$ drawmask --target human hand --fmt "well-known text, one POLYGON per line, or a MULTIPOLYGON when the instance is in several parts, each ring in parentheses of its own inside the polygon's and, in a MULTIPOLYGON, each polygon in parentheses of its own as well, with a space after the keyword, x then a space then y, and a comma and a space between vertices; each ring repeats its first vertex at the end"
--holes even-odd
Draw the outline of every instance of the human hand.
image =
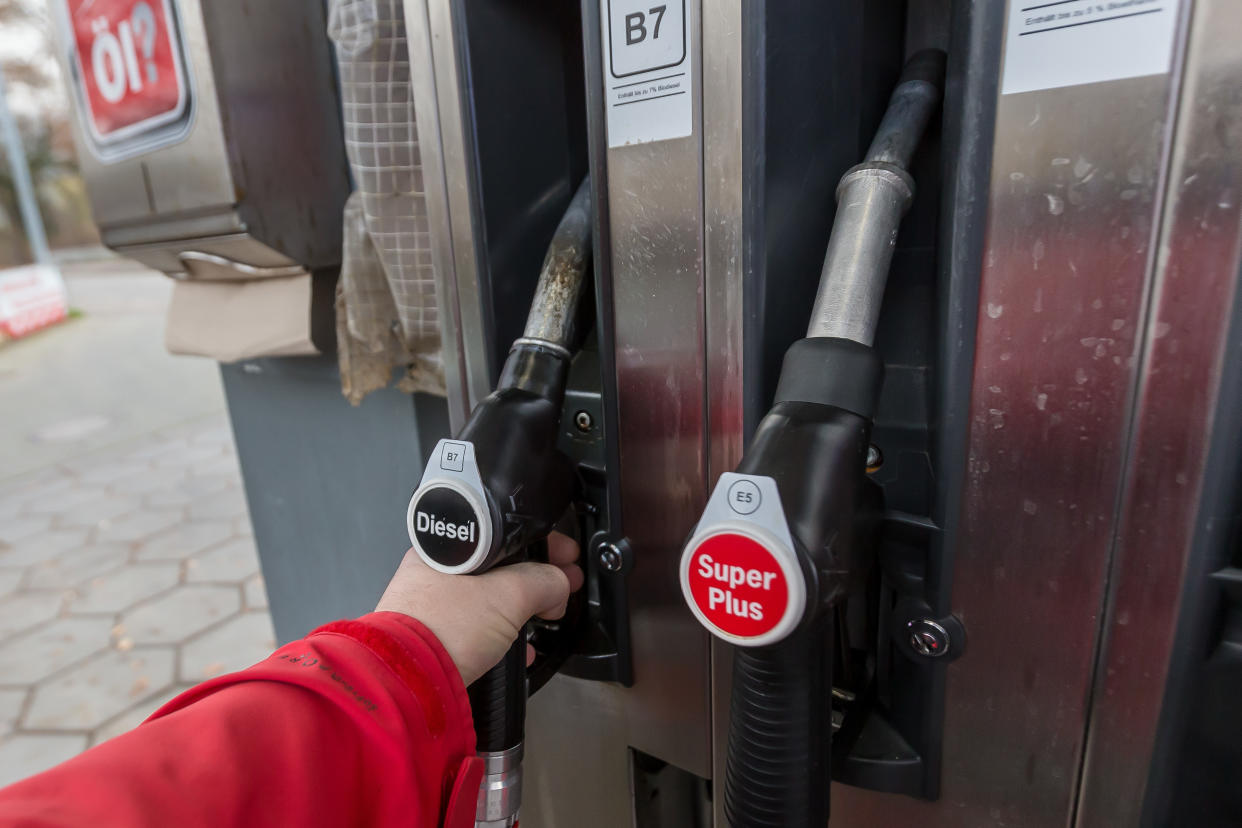
MULTIPOLYGON (((421 621, 441 642, 459 670, 467 686, 500 661, 529 618, 536 615, 549 620, 563 616, 570 593, 583 585, 584 575, 576 563, 580 551, 576 541, 555 531, 548 537, 549 564, 526 562, 499 567, 481 575, 460 576, 440 573, 425 564, 414 550, 408 550, 375 610, 400 612, 421 621)), ((527 645, 527 663, 533 659, 534 651, 527 645)))

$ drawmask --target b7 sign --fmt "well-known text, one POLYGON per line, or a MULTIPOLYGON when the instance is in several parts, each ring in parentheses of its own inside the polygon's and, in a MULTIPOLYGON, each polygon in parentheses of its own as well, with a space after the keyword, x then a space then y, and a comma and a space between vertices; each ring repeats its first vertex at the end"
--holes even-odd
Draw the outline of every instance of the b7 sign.
POLYGON ((109 143, 144 132, 179 118, 185 110, 187 94, 180 43, 173 12, 168 0, 66 0, 69 26, 85 118, 93 137, 100 143, 109 143))

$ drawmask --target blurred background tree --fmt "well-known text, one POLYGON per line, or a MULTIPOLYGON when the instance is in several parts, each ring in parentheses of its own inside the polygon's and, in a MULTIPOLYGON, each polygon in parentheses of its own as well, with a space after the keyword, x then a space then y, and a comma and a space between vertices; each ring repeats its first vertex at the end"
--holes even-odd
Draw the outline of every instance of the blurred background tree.
MULTIPOLYGON (((6 78, 10 106, 22 135, 28 162, 52 249, 98 244, 98 235, 91 216, 85 188, 78 172, 72 133, 69 92, 56 57, 48 4, 60 0, 0 0, 0 65, 6 78)), ((30 261, 30 253, 21 224, 11 174, 6 165, 0 163, 0 267, 30 261)))

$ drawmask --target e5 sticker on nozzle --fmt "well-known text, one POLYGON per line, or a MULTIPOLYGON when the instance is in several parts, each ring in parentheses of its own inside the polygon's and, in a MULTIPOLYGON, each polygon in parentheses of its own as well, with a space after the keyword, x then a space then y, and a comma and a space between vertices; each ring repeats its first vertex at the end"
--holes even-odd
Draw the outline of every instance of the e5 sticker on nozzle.
POLYGON ((683 552, 680 570, 682 591, 689 607, 708 631, 725 641, 742 646, 761 646, 779 641, 789 634, 801 620, 806 602, 806 586, 773 479, 767 477, 732 473, 721 476, 694 534, 683 552))

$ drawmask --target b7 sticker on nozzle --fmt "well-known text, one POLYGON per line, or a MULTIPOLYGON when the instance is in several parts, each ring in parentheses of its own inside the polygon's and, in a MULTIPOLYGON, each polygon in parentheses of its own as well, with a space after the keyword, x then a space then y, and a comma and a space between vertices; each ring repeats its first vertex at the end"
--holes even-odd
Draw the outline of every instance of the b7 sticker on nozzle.
POLYGON ((424 561, 437 570, 450 573, 469 572, 481 565, 488 552, 492 537, 488 513, 487 497, 480 478, 472 444, 463 441, 441 440, 431 454, 421 482, 411 499, 407 512, 407 528, 412 544, 424 561))
POLYGON ((690 58, 686 0, 601 0, 604 94, 609 148, 689 136, 693 133, 692 67, 690 58))

